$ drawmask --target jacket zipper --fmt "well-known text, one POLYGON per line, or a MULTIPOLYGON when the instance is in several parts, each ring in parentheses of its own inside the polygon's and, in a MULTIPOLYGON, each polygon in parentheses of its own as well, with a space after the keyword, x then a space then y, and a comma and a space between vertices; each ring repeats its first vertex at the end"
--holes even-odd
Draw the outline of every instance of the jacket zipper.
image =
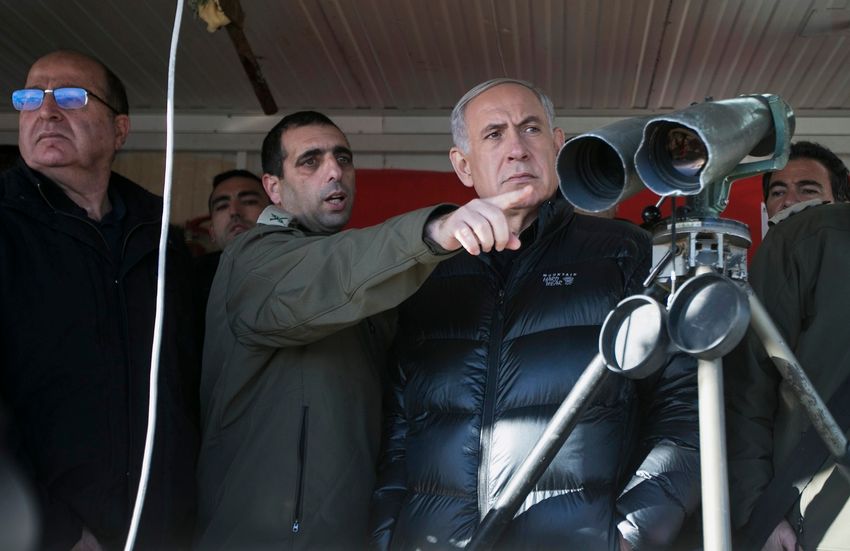
POLYGON ((496 305, 488 345, 487 371, 482 410, 482 419, 480 439, 480 462, 478 470, 478 505, 480 520, 484 518, 489 511, 489 472, 493 425, 494 425, 496 394, 504 326, 504 305, 506 289, 524 276, 521 268, 528 265, 528 259, 533 257, 534 251, 540 251, 554 234, 554 230, 543 234, 546 226, 540 221, 544 216, 548 219, 552 214, 555 204, 550 200, 544 203, 546 210, 541 207, 538 220, 534 222, 538 226, 537 235, 528 247, 524 246, 517 257, 513 259, 506 278, 491 265, 490 269, 495 273, 495 279, 499 284, 496 300, 496 305))
POLYGON ((294 534, 300 532, 300 527, 302 508, 304 479, 306 467, 307 436, 309 406, 302 406, 302 419, 299 443, 299 459, 297 488, 295 506, 291 530, 294 534))
POLYGON ((478 477, 478 505, 480 518, 483 519, 489 510, 489 472, 492 432, 494 421, 495 399, 500 354, 501 336, 503 320, 504 285, 501 285, 497 295, 496 308, 488 345, 488 360, 482 416, 480 452, 480 461, 478 477))

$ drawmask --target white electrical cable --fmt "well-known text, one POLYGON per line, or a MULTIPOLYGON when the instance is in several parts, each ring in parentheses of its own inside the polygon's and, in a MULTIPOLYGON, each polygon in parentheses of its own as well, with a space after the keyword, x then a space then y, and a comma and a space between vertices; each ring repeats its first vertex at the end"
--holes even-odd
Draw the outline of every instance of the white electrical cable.
POLYGON ((177 0, 177 4, 172 34, 167 81, 166 146, 166 153, 161 230, 159 245, 155 321, 151 356, 147 429, 143 460, 133 514, 124 549, 130 551, 134 547, 149 479, 155 432, 158 395, 158 376, 162 337, 164 308, 166 253, 170 213, 173 167, 174 78, 176 59, 176 55, 183 10, 183 0, 177 0))

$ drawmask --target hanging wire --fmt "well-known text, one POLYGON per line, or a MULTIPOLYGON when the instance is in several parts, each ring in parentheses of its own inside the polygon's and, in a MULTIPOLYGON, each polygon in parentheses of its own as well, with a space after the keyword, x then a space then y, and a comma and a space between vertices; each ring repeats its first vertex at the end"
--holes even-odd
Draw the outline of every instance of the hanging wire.
POLYGON ((166 154, 163 199, 163 207, 159 245, 155 321, 151 354, 147 429, 143 459, 138 488, 131 522, 124 549, 130 551, 134 547, 149 480, 155 433, 158 395, 158 378, 162 338, 165 290, 166 255, 172 191, 174 135, 173 125, 174 119, 174 79, 177 48, 184 4, 183 0, 177 0, 171 43, 167 81, 166 144, 166 154))

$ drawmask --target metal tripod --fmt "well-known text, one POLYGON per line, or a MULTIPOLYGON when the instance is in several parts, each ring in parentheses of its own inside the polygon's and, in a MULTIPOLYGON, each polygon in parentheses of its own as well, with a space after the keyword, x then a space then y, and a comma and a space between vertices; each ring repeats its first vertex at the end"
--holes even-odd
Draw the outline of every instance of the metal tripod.
POLYGON ((845 462, 850 458, 846 438, 767 313, 746 282, 746 250, 749 245, 749 233, 743 224, 722 219, 684 221, 676 233, 675 222, 655 235, 654 256, 659 259, 649 278, 673 283, 668 312, 651 298, 641 295, 624 299, 606 318, 600 336, 600 349, 556 412, 536 444, 512 477, 468 544, 466 549, 479 550, 492 548, 523 502, 567 439, 595 394, 611 371, 633 378, 645 377, 663 366, 670 352, 678 348, 698 359, 698 382, 703 535, 704 550, 727 551, 731 548, 731 536, 724 407, 722 359, 743 337, 748 326, 752 327, 780 372, 797 395, 813 425, 834 457, 845 462), (632 325, 656 325, 658 332, 648 336, 645 331, 635 339, 628 334, 632 325), (687 282, 675 290, 677 273, 687 282))

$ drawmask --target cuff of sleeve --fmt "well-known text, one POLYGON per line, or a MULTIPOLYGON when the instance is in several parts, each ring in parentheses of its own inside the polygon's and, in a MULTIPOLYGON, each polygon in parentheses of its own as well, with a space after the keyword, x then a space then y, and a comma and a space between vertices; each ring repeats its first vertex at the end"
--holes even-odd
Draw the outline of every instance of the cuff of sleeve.
POLYGON ((631 547, 632 551, 640 551, 640 538, 639 531, 636 526, 626 519, 624 519, 617 523, 617 529, 622 536, 631 547))
POLYGON ((629 492, 618 500, 618 508, 621 519, 617 526, 619 530, 634 550, 662 548, 670 545, 679 533, 685 517, 685 511, 679 503, 672 499, 666 492, 656 485, 643 483, 639 485, 639 490, 629 492))
POLYGON ((426 235, 426 230, 429 223, 433 220, 457 209, 457 206, 449 204, 442 204, 433 209, 427 219, 422 231, 422 239, 431 252, 432 254, 440 256, 447 255, 456 252, 445 249, 426 235))

